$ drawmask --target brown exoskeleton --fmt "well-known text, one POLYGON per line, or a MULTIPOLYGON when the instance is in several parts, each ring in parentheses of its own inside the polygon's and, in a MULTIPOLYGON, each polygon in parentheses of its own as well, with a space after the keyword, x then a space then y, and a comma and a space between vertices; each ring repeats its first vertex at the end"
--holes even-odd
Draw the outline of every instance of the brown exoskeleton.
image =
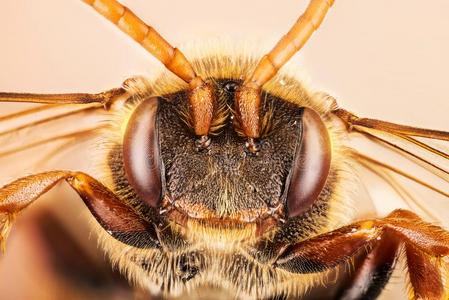
MULTIPOLYGON (((449 133, 404 126, 358 117, 339 107, 331 97, 309 91, 299 81, 276 73, 318 27, 333 1, 314 0, 285 37, 258 64, 251 59, 231 56, 209 57, 190 63, 178 49, 174 48, 123 6, 112 0, 85 1, 135 39, 184 82, 167 75, 153 81, 134 79, 127 80, 123 87, 98 94, 43 95, 1 93, 0 101, 31 102, 54 104, 97 104, 119 112, 105 131, 108 145, 105 175, 97 174, 98 179, 79 172, 53 171, 22 178, 0 189, 0 210, 4 216, 2 238, 6 237, 14 216, 57 183, 64 180, 80 195, 102 228, 98 231, 105 249, 131 279, 155 293, 174 296, 202 287, 228 291, 230 295, 245 298, 293 297, 304 295, 309 288, 311 298, 362 299, 375 298, 388 280, 397 257, 402 253, 408 269, 412 298, 444 299, 448 297, 445 275, 449 250, 449 234, 439 227, 424 222, 412 212, 397 210, 384 218, 365 220, 341 227, 347 220, 352 205, 344 189, 351 183, 347 176, 350 171, 345 160, 355 160, 374 170, 385 169, 404 175, 400 170, 358 153, 345 146, 343 139, 348 132, 357 132, 408 155, 407 150, 386 139, 385 135, 414 145, 447 159, 447 155, 413 137, 449 140, 449 133), (334 288, 324 292, 319 288, 330 272, 353 260, 357 261, 354 272, 340 274, 334 288), (119 101, 125 101, 125 107, 115 107, 119 101)), ((429 164, 430 169, 439 167, 429 164)))

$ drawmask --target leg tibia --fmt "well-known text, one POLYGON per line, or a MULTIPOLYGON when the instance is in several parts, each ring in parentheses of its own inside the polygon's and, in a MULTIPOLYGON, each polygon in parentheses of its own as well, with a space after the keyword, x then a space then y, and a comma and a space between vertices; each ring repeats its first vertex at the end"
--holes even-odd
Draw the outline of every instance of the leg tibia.
MULTIPOLYGON (((103 228, 115 238, 125 243, 140 247, 158 247, 159 245, 155 226, 143 219, 124 203, 110 190, 102 184, 88 175, 80 172, 56 171, 43 173, 29 176, 17 180, 7 185, 0 189, 0 215, 3 221, 0 239, 4 241, 8 233, 11 222, 11 218, 19 213, 58 183, 64 180, 78 193, 92 214, 103 228)), ((56 203, 53 205, 61 205, 61 203, 56 203)))
MULTIPOLYGON (((353 283, 364 285, 371 279, 369 274, 375 274, 378 267, 393 262, 398 252, 394 250, 404 246, 407 267, 410 278, 411 291, 412 299, 443 299, 448 296, 448 288, 444 286, 446 280, 441 270, 447 268, 447 260, 449 256, 449 233, 440 227, 424 222, 414 213, 402 210, 397 210, 385 218, 358 222, 333 231, 283 248, 274 265, 285 270, 296 273, 311 273, 323 271, 349 261, 362 250, 373 249, 374 257, 366 262, 354 277, 353 283)), ((357 287, 348 287, 344 293, 357 293, 357 287)))

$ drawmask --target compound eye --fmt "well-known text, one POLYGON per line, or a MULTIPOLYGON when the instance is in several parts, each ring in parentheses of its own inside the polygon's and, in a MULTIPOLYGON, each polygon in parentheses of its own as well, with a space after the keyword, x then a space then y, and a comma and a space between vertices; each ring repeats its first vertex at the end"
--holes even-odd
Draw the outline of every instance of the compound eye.
POLYGON ((329 172, 331 160, 331 147, 328 132, 323 122, 317 112, 309 108, 304 108, 302 118, 302 132, 296 148, 295 157, 290 175, 290 182, 288 187, 287 202, 288 217, 295 217, 307 211, 317 199, 323 188, 327 179, 329 172))
POLYGON ((162 188, 161 177, 161 164, 159 154, 159 145, 157 127, 157 114, 159 102, 158 98, 154 97, 145 100, 139 104, 131 116, 126 129, 123 145, 123 156, 125 173, 129 183, 144 202, 152 207, 158 207, 161 197, 162 188))

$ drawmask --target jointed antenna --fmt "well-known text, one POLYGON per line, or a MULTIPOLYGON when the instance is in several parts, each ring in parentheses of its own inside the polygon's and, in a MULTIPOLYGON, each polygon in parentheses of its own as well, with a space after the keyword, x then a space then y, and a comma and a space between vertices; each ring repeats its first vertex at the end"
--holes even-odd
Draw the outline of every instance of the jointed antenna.
POLYGON ((82 0, 85 2, 135 40, 141 45, 163 64, 172 72, 189 84, 191 90, 189 101, 195 133, 200 136, 206 136, 209 132, 210 127, 213 115, 213 110, 214 94, 211 86, 195 73, 191 65, 181 51, 173 47, 153 28, 145 23, 127 8, 115 0, 82 0))
POLYGON ((153 28, 145 23, 126 7, 114 0, 82 0, 91 6, 98 12, 114 24, 129 36, 131 37, 141 45, 171 71, 185 81, 189 83, 196 77, 194 70, 183 54, 177 49, 173 47, 153 28))
POLYGON ((299 18, 287 34, 283 36, 273 49, 261 59, 252 75, 246 79, 244 84, 236 95, 236 107, 244 134, 250 138, 257 138, 260 134, 259 112, 260 108, 260 90, 263 85, 275 75, 278 71, 307 41, 315 30, 318 29, 329 9, 333 4, 335 0, 311 0, 305 12, 299 18))
MULTIPOLYGON (((181 51, 173 47, 153 28, 146 24, 127 8, 115 0, 82 0, 135 40, 167 67, 173 73, 189 84, 190 90, 188 98, 194 132, 199 137, 197 145, 202 148, 210 143, 208 137, 214 113, 215 93, 212 83, 206 82, 196 74, 193 68, 181 51)), ((236 92, 235 97, 235 107, 237 120, 240 124, 244 134, 249 138, 247 145, 251 151, 257 151, 257 146, 253 139, 260 137, 260 109, 261 103, 260 94, 262 86, 277 73, 280 68, 304 45, 312 34, 320 25, 335 0, 311 0, 307 8, 290 30, 276 45, 271 51, 262 58, 252 74, 236 92)), ((126 93, 126 89, 115 89, 98 94, 49 94, 0 93, 0 101, 29 102, 58 104, 63 103, 100 103, 106 106, 115 98, 126 93)))

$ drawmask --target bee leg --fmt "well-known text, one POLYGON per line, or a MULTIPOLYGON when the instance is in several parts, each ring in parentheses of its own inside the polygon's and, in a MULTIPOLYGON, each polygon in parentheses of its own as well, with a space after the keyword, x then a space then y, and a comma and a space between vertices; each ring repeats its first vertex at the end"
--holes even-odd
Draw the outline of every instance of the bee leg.
POLYGON ((376 299, 382 291, 385 286, 388 282, 393 271, 398 255, 400 248, 400 243, 392 236, 388 233, 385 233, 382 239, 373 248, 367 255, 362 257, 361 260, 356 263, 355 268, 344 281, 337 291, 334 299, 345 300, 353 300, 360 299, 369 300, 376 299))
POLYGON ((112 236, 123 243, 142 248, 157 248, 161 246, 158 238, 158 234, 154 224, 145 220, 134 212, 130 207, 125 204, 110 190, 98 181, 86 174, 80 172, 60 171, 51 171, 21 178, 7 185, 0 189, 0 241, 3 245, 8 234, 13 218, 32 203, 58 183, 64 180, 78 193, 92 214, 103 228, 112 236))
MULTIPOLYGON (((405 210, 396 210, 385 218, 361 221, 315 237, 304 241, 283 247, 273 266, 295 273, 315 273, 325 271, 336 267, 343 263, 349 263, 361 251, 373 248, 375 252, 377 246, 386 247, 383 241, 395 241, 399 246, 404 248, 405 254, 405 260, 408 270, 412 299, 444 299, 448 292, 444 287, 442 271, 448 269, 449 247, 449 234, 440 227, 426 223, 413 213, 405 210)), ((396 258, 398 252, 390 251, 390 255, 396 258)), ((374 271, 376 266, 371 267, 374 271)), ((389 262, 385 257, 384 261, 389 262)))
POLYGON ((415 127, 393 123, 375 119, 365 118, 361 118, 341 108, 337 108, 331 112, 341 119, 351 130, 355 128, 356 131, 358 131, 357 127, 368 128, 374 129, 391 133, 396 134, 411 136, 416 136, 428 138, 433 139, 444 140, 449 141, 449 132, 428 129, 415 127))
POLYGON ((95 94, 81 93, 52 94, 45 94, 23 93, 16 93, 0 92, 0 102, 19 102, 51 104, 83 104, 98 103, 102 105, 107 109, 113 101, 118 97, 126 94, 126 90, 123 88, 115 88, 110 90, 95 94))

